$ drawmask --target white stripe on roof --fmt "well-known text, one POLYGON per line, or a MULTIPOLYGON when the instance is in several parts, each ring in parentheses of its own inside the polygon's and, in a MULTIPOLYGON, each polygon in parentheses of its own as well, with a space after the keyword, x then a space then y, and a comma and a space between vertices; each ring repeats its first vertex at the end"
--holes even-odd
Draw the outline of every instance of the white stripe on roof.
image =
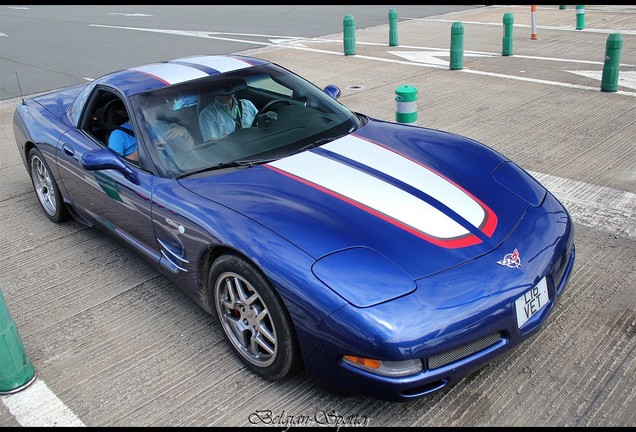
POLYGON ((197 64, 198 65, 202 65, 216 70, 222 73, 241 69, 252 66, 251 64, 241 60, 224 56, 196 56, 192 57, 186 57, 174 60, 176 62, 197 64))
POLYGON ((160 79, 167 82, 171 85, 208 76, 208 74, 195 68, 179 64, 167 63, 157 63, 157 64, 135 67, 131 68, 130 70, 138 71, 155 76, 160 79))

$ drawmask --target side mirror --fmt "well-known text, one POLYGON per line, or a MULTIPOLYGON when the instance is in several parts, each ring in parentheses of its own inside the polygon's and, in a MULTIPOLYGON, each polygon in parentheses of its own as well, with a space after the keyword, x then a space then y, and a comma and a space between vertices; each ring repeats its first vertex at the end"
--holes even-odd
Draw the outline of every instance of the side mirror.
POLYGON ((103 148, 84 152, 80 158, 80 162, 83 168, 89 171, 94 171, 112 169, 119 171, 127 178, 134 183, 137 183, 136 179, 135 172, 128 167, 111 149, 103 148))
POLYGON ((323 91, 333 99, 335 100, 340 96, 341 92, 340 88, 337 86, 332 84, 327 86, 326 86, 323 91))

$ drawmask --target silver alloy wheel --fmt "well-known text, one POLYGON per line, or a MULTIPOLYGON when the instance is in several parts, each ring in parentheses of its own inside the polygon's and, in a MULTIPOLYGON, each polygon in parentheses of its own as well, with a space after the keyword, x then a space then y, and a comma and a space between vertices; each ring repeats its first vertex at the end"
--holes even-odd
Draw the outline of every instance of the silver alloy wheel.
POLYGON ((250 283, 238 274, 231 272, 225 272, 217 280, 215 288, 215 302, 217 311, 222 327, 233 345, 243 357, 251 363, 259 367, 267 367, 275 361, 278 350, 276 331, 269 311, 262 298, 250 283))
POLYGON ((57 206, 57 202, 51 175, 47 167, 38 155, 31 158, 31 173, 36 194, 45 211, 52 216, 56 215, 57 206))

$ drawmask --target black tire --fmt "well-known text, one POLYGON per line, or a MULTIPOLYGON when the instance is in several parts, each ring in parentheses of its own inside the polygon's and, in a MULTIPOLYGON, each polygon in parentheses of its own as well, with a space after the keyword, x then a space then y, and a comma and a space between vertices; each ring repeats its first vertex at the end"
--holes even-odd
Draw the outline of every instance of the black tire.
POLYGON ((65 204, 61 193, 53 175, 42 154, 35 146, 28 154, 28 165, 33 187, 42 209, 48 218, 55 223, 60 223, 70 218, 70 214, 65 204))
POLYGON ((301 357, 296 335, 288 313, 279 297, 269 282, 255 267, 245 260, 235 255, 228 254, 219 257, 212 265, 209 276, 209 284, 213 309, 226 339, 239 357, 254 373, 268 380, 277 380, 294 375, 301 368, 301 357))

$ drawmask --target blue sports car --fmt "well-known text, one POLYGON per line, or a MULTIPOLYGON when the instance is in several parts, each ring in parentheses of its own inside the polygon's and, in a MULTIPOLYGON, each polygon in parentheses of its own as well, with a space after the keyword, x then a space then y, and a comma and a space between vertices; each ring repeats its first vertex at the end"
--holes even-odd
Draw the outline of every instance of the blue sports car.
POLYGON ((408 401, 448 387, 538 332, 559 300, 570 275, 575 257, 573 224, 565 207, 524 169, 484 144, 447 132, 375 119, 346 108, 337 99, 341 91, 333 84, 321 89, 282 66, 254 57, 213 55, 181 58, 110 73, 91 82, 22 100, 15 110, 13 122, 16 143, 44 213, 53 223, 72 218, 111 234, 151 263, 216 319, 228 343, 248 368, 265 379, 278 380, 303 370, 317 382, 352 393, 392 401, 408 401), (216 116, 205 114, 229 94, 235 107, 216 116), (130 154, 112 143, 116 137, 132 145, 130 154), (210 124, 213 119, 226 122, 224 127, 210 124), (210 130, 225 130, 212 138, 210 130))

